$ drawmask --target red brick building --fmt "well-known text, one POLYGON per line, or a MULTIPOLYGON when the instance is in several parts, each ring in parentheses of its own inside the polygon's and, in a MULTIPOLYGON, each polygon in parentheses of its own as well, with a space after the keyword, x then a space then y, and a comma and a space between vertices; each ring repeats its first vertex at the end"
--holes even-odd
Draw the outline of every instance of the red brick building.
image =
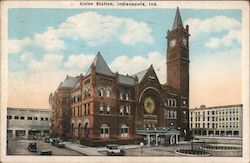
POLYGON ((146 132, 153 129, 157 132, 164 131, 163 134, 154 133, 158 145, 158 137, 161 142, 166 142, 172 139, 165 134, 170 127, 180 134, 175 138, 188 140, 189 138, 189 49, 189 31, 187 25, 184 29, 178 7, 176 13, 172 30, 167 32, 167 70, 166 74, 167 80, 167 84, 160 83, 152 65, 147 69, 133 75, 124 75, 112 72, 99 52, 85 75, 81 75, 76 77, 67 77, 59 86, 55 93, 50 95, 50 102, 53 112, 52 130, 53 134, 65 137, 71 137, 79 140, 83 143, 88 144, 116 142, 131 143, 141 137, 148 136, 148 140, 151 138, 152 134, 146 132), (142 131, 147 134, 141 134, 142 131))

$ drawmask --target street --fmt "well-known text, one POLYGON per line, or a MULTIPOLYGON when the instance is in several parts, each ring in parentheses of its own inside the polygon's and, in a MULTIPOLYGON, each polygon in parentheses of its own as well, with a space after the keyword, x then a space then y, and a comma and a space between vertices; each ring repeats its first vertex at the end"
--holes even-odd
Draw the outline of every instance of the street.
POLYGON ((10 139, 8 143, 8 147, 7 154, 10 155, 39 155, 41 150, 48 150, 52 151, 52 155, 57 156, 82 156, 84 155, 80 153, 67 148, 60 148, 53 146, 49 143, 46 143, 42 140, 28 140, 14 139, 10 139), (37 152, 30 152, 27 148, 29 143, 31 143, 32 142, 37 143, 37 152))

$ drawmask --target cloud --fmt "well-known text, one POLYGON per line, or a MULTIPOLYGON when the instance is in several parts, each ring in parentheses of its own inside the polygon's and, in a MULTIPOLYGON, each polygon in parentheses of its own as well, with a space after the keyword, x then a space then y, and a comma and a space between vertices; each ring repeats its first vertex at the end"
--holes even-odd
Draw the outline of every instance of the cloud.
POLYGON ((36 61, 32 60, 29 66, 30 70, 32 70, 34 72, 39 71, 37 72, 43 71, 47 71, 47 72, 55 70, 59 67, 63 58, 63 56, 56 54, 52 54, 48 53, 50 54, 45 54, 41 60, 36 61))
POLYGON ((82 54, 78 55, 70 55, 68 59, 64 65, 67 68, 76 68, 81 70, 86 69, 86 67, 90 65, 90 64, 94 59, 95 55, 87 55, 82 54))
POLYGON ((85 41, 88 46, 94 46, 102 44, 114 40, 120 40, 123 44, 133 45, 137 43, 153 43, 153 38, 151 35, 151 30, 146 23, 142 22, 138 22, 132 19, 124 18, 113 16, 103 16, 95 12, 85 12, 70 17, 64 22, 60 24, 58 28, 58 32, 60 33, 61 37, 69 37, 75 39, 80 39, 85 41))
POLYGON ((25 62, 23 61, 28 61, 30 58, 31 60, 31 58, 33 55, 33 53, 25 51, 21 53, 21 59, 20 57, 21 61, 25 62))
POLYGON ((15 54, 20 53, 23 49, 24 48, 30 45, 31 43, 32 42, 30 38, 26 37, 26 38, 18 40, 19 39, 10 39, 8 43, 8 50, 9 54, 13 54, 11 53, 15 54))
POLYGON ((241 25, 241 24, 238 20, 224 16, 216 16, 211 18, 205 19, 203 20, 194 18, 190 18, 185 21, 185 24, 188 24, 190 28, 190 33, 192 37, 193 38, 199 34, 202 33, 220 32, 223 31, 230 31, 234 29, 239 29, 241 25))
POLYGON ((35 33, 34 40, 37 45, 43 47, 45 51, 51 52, 64 50, 65 49, 65 45, 64 41, 59 38, 59 34, 58 31, 51 27, 49 27, 47 31, 42 34, 35 33))
POLYGON ((241 32, 238 30, 233 30, 229 32, 228 31, 227 35, 225 35, 221 38, 213 38, 215 37, 210 38, 210 39, 205 45, 205 47, 212 48, 217 48, 221 46, 232 46, 234 42, 234 41, 240 44, 241 40, 241 32))
POLYGON ((139 55, 135 56, 134 56, 131 58, 125 55, 122 55, 114 59, 114 61, 109 65, 112 71, 114 72, 118 72, 122 74, 127 74, 132 75, 142 70, 149 68, 150 65, 153 64, 153 66, 156 72, 161 83, 167 82, 166 81, 166 60, 165 56, 158 52, 151 52, 145 57, 139 55), (131 65, 132 66, 127 66, 127 65, 131 65))

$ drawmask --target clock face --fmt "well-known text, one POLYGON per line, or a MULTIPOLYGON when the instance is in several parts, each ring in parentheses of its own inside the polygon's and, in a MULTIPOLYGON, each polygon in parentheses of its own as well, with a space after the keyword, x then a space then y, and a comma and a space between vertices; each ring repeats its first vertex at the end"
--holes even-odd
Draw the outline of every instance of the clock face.
POLYGON ((144 106, 145 110, 148 114, 152 114, 155 109, 155 105, 154 101, 151 97, 147 97, 144 102, 144 106))
POLYGON ((185 38, 182 39, 182 44, 185 46, 187 46, 187 39, 185 38))
POLYGON ((174 39, 170 41, 170 47, 174 47, 176 44, 176 39, 174 39))

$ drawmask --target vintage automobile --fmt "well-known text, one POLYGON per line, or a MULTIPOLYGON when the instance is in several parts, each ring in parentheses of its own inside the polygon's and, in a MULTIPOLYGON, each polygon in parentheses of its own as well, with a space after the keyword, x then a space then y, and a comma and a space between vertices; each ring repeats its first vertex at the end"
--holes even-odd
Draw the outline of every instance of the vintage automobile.
POLYGON ((65 148, 65 144, 63 142, 59 141, 58 140, 55 144, 56 147, 61 148, 65 148))
POLYGON ((110 144, 106 146, 107 150, 107 155, 110 156, 125 156, 125 151, 119 148, 117 144, 110 144))
POLYGON ((44 137, 44 142, 46 143, 50 143, 50 138, 47 136, 48 137, 44 137))
POLYGON ((57 143, 60 142, 60 138, 52 138, 51 145, 56 146, 57 143))
POLYGON ((52 151, 48 150, 42 150, 40 153, 40 155, 52 155, 52 151))
POLYGON ((29 143, 28 148, 29 151, 32 152, 37 152, 37 144, 35 143, 29 143))

